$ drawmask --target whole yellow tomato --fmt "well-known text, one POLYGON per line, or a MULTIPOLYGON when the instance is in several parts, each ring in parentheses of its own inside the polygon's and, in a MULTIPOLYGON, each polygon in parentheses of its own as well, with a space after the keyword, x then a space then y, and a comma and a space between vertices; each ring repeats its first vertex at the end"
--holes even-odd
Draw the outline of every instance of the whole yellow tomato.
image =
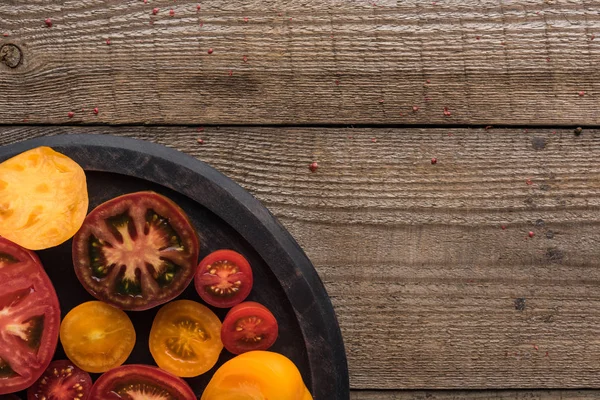
POLYGON ((294 363, 286 357, 277 353, 266 351, 251 351, 235 357, 221 366, 216 372, 202 395, 201 400, 312 400, 313 398, 304 383, 301 375, 294 363))

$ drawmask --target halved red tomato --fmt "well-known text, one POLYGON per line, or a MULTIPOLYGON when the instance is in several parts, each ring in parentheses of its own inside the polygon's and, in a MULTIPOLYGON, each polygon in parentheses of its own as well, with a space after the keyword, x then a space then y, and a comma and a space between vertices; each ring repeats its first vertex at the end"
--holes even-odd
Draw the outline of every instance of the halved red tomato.
POLYGON ((60 310, 57 296, 53 286, 36 255, 4 238, 0 238, 0 394, 12 393, 26 388, 33 384, 45 370, 53 357, 57 345, 60 322, 60 310))
POLYGON ((88 399, 92 384, 91 376, 86 372, 78 368, 68 360, 59 360, 51 363, 43 375, 39 378, 35 384, 28 389, 27 394, 28 400, 84 400, 88 399))
POLYGON ((194 275, 199 252, 199 243, 197 235, 185 213, 174 202, 163 196, 153 192, 140 192, 121 196, 104 203, 93 210, 86 218, 81 229, 75 236, 73 242, 73 260, 76 274, 87 291, 98 299, 125 310, 145 310, 169 301, 180 294, 190 283, 194 275))
POLYGON ((274 344, 278 336, 278 324, 276 319, 272 313, 264 306, 258 303, 247 301, 237 305, 230 310, 226 316, 221 329, 221 338, 226 349, 233 354, 239 354, 254 350, 267 350, 274 344))
POLYGON ((140 399, 157 400, 196 400, 196 397, 192 390, 186 382, 168 372, 155 367, 133 364, 119 367, 111 370, 102 375, 93 386, 90 399, 97 400, 136 400, 140 399))
POLYGON ((251 267, 245 257, 235 251, 223 249, 213 252, 207 256, 200 262, 195 278, 195 287, 198 293, 203 300, 214 307, 225 308, 230 308, 242 302, 249 294, 252 288, 253 282, 253 276, 251 267))

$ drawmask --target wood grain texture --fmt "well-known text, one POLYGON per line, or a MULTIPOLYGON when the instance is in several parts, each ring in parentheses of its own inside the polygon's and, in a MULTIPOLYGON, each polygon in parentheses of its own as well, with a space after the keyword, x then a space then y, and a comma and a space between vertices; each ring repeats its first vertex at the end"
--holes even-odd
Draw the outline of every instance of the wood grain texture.
POLYGON ((594 390, 534 390, 528 391, 520 390, 496 390, 474 391, 434 391, 356 391, 351 394, 350 400, 489 400, 559 400, 600 399, 600 391, 594 390))
POLYGON ((333 301, 347 347, 352 389, 486 388, 600 388, 600 290, 600 212, 600 130, 586 130, 577 138, 572 130, 428 129, 329 129, 207 128, 200 133, 196 128, 142 128, 0 127, 0 145, 41 135, 81 132, 118 134, 154 141, 185 151, 224 172, 264 202, 299 242, 315 265, 333 301), (307 167, 312 160, 320 164, 314 174, 307 167))
POLYGON ((237 1, 203 0, 199 12, 196 1, 153 0, 146 4, 139 0, 58 0, 50 2, 14 0, 0 2, 0 44, 16 44, 23 52, 21 64, 14 69, 0 62, 0 123, 75 123, 244 124, 424 124, 557 124, 597 125, 600 121, 597 110, 600 96, 600 36, 600 8, 596 1, 562 0, 401 1, 389 0, 243 0, 237 1), (51 29, 44 24, 45 17, 53 20, 51 29), (98 116, 91 111, 99 107, 98 116), (445 106, 451 115, 444 115, 445 106))

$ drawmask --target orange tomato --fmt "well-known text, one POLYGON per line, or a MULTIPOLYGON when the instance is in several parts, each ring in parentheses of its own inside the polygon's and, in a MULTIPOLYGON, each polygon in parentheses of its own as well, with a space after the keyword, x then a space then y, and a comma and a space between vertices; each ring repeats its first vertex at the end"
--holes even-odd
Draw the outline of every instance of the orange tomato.
POLYGON ((60 329, 60 339, 67 357, 79 368, 90 373, 101 373, 122 365, 130 355, 136 342, 136 333, 133 325, 126 313, 121 310, 102 302, 96 301, 90 301, 77 306, 68 313, 63 320, 60 329))
POLYGON ((160 368, 180 377, 194 377, 205 373, 215 365, 223 348, 220 335, 222 325, 218 317, 207 307, 199 303, 188 300, 178 300, 163 306, 156 315, 151 329, 149 341, 150 351, 155 361, 160 368))
POLYGON ((251 351, 235 357, 221 366, 214 375, 202 395, 201 400, 312 400, 312 396, 306 387, 299 371, 292 361, 280 354, 267 351, 251 351))
POLYGON ((39 250, 57 246, 72 237, 81 227, 88 209, 88 196, 85 172, 76 162, 48 147, 39 147, 20 154, 0 164, 0 235, 30 250, 39 250))

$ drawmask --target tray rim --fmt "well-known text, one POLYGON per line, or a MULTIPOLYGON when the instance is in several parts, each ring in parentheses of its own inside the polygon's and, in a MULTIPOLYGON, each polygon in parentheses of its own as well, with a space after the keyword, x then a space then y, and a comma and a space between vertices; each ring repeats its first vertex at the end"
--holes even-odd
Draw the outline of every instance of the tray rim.
POLYGON ((0 162, 27 150, 41 146, 49 146, 57 150, 81 147, 93 150, 109 151, 112 150, 154 158, 153 168, 131 165, 126 172, 121 164, 137 157, 121 158, 111 166, 110 158, 103 164, 99 159, 80 161, 84 170, 122 174, 150 181, 166 187, 186 196, 205 207, 235 229, 255 250, 265 261, 280 283, 294 310, 305 341, 312 384, 311 392, 316 400, 335 399, 345 400, 349 398, 349 374, 344 343, 332 303, 322 282, 310 260, 292 236, 260 201, 234 181, 204 162, 181 151, 159 144, 144 140, 104 134, 62 134, 50 136, 45 136, 0 146, 0 162), (210 202, 193 195, 189 184, 161 180, 158 166, 164 167, 170 164, 188 171, 200 179, 200 183, 213 189, 226 197, 210 202), (290 296, 311 293, 314 300, 300 310, 290 296), (259 242, 260 233, 278 244, 279 249, 265 248, 259 242), (275 258, 285 256, 294 270, 276 268, 283 263, 275 263, 275 258), (313 349, 306 337, 310 334, 322 338, 313 349), (253 219, 254 224, 242 222, 253 219))

